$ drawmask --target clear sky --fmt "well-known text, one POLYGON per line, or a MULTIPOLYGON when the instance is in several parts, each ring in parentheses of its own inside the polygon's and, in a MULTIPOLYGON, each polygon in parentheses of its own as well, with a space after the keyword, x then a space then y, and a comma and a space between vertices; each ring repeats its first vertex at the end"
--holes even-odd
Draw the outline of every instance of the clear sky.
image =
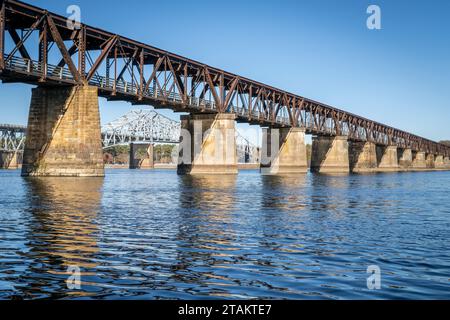
MULTIPOLYGON (((78 0, 34 0, 29 2, 64 15, 68 5, 78 4, 82 11, 82 22, 111 31, 214 66, 296 93, 434 140, 450 139, 450 1, 442 0, 427 1, 333 0, 260 1, 246 0, 209 1, 78 0), (366 27, 367 7, 376 3, 381 9, 382 30, 370 30, 366 27)), ((0 123, 26 124, 31 92, 30 86, 18 84, 0 84, 0 123)), ((102 124, 111 121, 134 107, 121 102, 108 102, 100 99, 102 124)), ((178 116, 169 111, 164 113, 177 120, 178 116)))

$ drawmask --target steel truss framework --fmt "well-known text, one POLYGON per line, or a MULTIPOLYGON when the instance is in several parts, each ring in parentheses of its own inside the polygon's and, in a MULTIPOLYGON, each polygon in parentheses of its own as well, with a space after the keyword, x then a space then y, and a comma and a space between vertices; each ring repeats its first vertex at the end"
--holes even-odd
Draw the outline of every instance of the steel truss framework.
POLYGON ((0 78, 5 82, 23 82, 41 85, 93 85, 99 87, 99 94, 107 99, 128 101, 134 104, 152 105, 158 108, 170 108, 176 111, 194 112, 235 113, 238 121, 272 127, 304 127, 309 134, 324 135, 346 135, 350 141, 369 141, 381 145, 391 145, 429 153, 450 155, 450 147, 307 98, 272 87, 139 42, 119 35, 83 24, 76 31, 67 26, 67 18, 15 0, 0 0, 0 78))
POLYGON ((167 143, 171 144, 179 142, 180 134, 180 124, 152 110, 133 110, 119 118, 103 126, 102 127, 102 138, 104 147, 111 147, 117 145, 121 145, 130 144, 131 142, 138 143, 167 143))
POLYGON ((5 152, 9 152, 13 153, 15 152, 22 151, 24 146, 25 139, 26 133, 26 127, 22 126, 13 125, 5 124, 0 124, 0 151, 5 152))

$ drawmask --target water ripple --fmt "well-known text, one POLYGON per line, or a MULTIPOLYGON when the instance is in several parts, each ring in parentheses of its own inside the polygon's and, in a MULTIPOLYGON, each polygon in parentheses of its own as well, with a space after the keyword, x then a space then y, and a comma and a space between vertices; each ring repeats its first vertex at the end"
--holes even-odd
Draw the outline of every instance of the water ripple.
POLYGON ((0 171, 0 182, 3 187, 0 196, 0 299, 60 298, 65 299, 174 299, 257 299, 402 299, 407 298, 448 299, 450 290, 450 253, 448 247, 450 220, 450 204, 447 200, 450 189, 450 173, 440 172, 337 176, 308 175, 296 177, 268 177, 252 171, 242 172, 236 177, 181 177, 170 171, 145 171, 109 170, 105 178, 44 178, 24 179, 15 171, 0 171), (382 289, 375 291, 366 289, 366 267, 373 264, 380 266, 382 273, 382 289), (78 266, 81 272, 81 289, 69 289, 66 283, 68 266, 78 266))

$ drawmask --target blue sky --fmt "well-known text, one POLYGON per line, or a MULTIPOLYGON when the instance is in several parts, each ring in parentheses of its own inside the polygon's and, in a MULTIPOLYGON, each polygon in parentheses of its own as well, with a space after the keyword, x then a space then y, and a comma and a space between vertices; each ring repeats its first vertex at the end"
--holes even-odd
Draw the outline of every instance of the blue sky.
MULTIPOLYGON (((114 32, 203 62, 343 109, 434 140, 450 139, 450 20, 450 1, 369 1, 357 0, 335 1, 261 1, 205 1, 79 0, 37 0, 32 3, 64 15, 68 5, 78 4, 82 11, 82 22, 114 32), (367 8, 371 4, 380 5, 382 30, 370 30, 366 28, 367 8)), ((0 84, 0 106, 3 110, 0 117, 0 123, 26 124, 31 93, 30 86, 18 84, 0 84)), ((113 120, 134 107, 126 103, 100 100, 102 123, 113 120)), ((178 115, 168 111, 163 113, 177 119, 178 115)))

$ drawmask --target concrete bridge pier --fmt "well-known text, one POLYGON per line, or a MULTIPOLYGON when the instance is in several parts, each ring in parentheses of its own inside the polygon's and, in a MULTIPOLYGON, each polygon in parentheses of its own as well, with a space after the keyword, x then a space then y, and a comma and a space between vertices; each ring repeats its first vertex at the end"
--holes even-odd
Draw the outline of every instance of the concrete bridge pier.
POLYGON ((397 150, 398 154, 398 159, 399 167, 404 170, 408 169, 411 167, 413 158, 412 157, 412 151, 410 148, 406 148, 404 149, 399 149, 397 150))
POLYGON ((377 168, 376 145, 372 142, 349 142, 349 160, 350 170, 355 173, 360 173, 375 172, 377 168))
POLYGON ((394 172, 399 170, 398 160, 397 147, 392 145, 390 146, 377 146, 377 158, 379 159, 378 163, 379 163, 377 171, 380 172, 394 172))
POLYGON ((442 155, 437 155, 435 158, 435 169, 443 170, 447 169, 446 168, 444 160, 444 156, 442 155))
POLYGON ((154 148, 153 144, 147 144, 149 143, 142 144, 130 143, 130 150, 129 169, 150 169, 154 168, 154 148))
POLYGON ((426 165, 427 169, 434 169, 435 167, 435 158, 434 154, 427 154, 426 157, 426 165))
POLYGON ((450 157, 446 156, 445 158, 444 156, 444 167, 448 170, 450 170, 450 157))
POLYGON ((236 147, 235 126, 235 115, 227 113, 220 113, 218 114, 193 114, 181 116, 181 131, 179 161, 177 173, 181 175, 186 174, 196 175, 211 174, 238 174, 236 147))
POLYGON ((414 170, 423 170, 427 168, 426 161, 426 157, 425 152, 417 151, 415 152, 413 152, 413 159, 411 169, 414 170))
POLYGON ((23 158, 22 176, 104 176, 104 169, 101 139, 100 119, 98 101, 98 92, 96 87, 87 86, 67 87, 39 87, 33 89, 29 113, 28 126, 23 158))
POLYGON ((21 167, 22 160, 22 156, 21 152, 0 151, 0 169, 8 169, 13 170, 17 169, 21 167))
POLYGON ((313 172, 331 174, 335 174, 350 173, 348 143, 347 136, 337 136, 333 137, 327 136, 314 136, 312 140, 312 147, 311 170, 313 172))
POLYGON ((261 173, 267 175, 303 174, 305 174, 308 170, 306 149, 305 140, 305 129, 296 127, 294 128, 283 128, 277 129, 263 128, 262 151, 262 155, 260 169, 261 173))

